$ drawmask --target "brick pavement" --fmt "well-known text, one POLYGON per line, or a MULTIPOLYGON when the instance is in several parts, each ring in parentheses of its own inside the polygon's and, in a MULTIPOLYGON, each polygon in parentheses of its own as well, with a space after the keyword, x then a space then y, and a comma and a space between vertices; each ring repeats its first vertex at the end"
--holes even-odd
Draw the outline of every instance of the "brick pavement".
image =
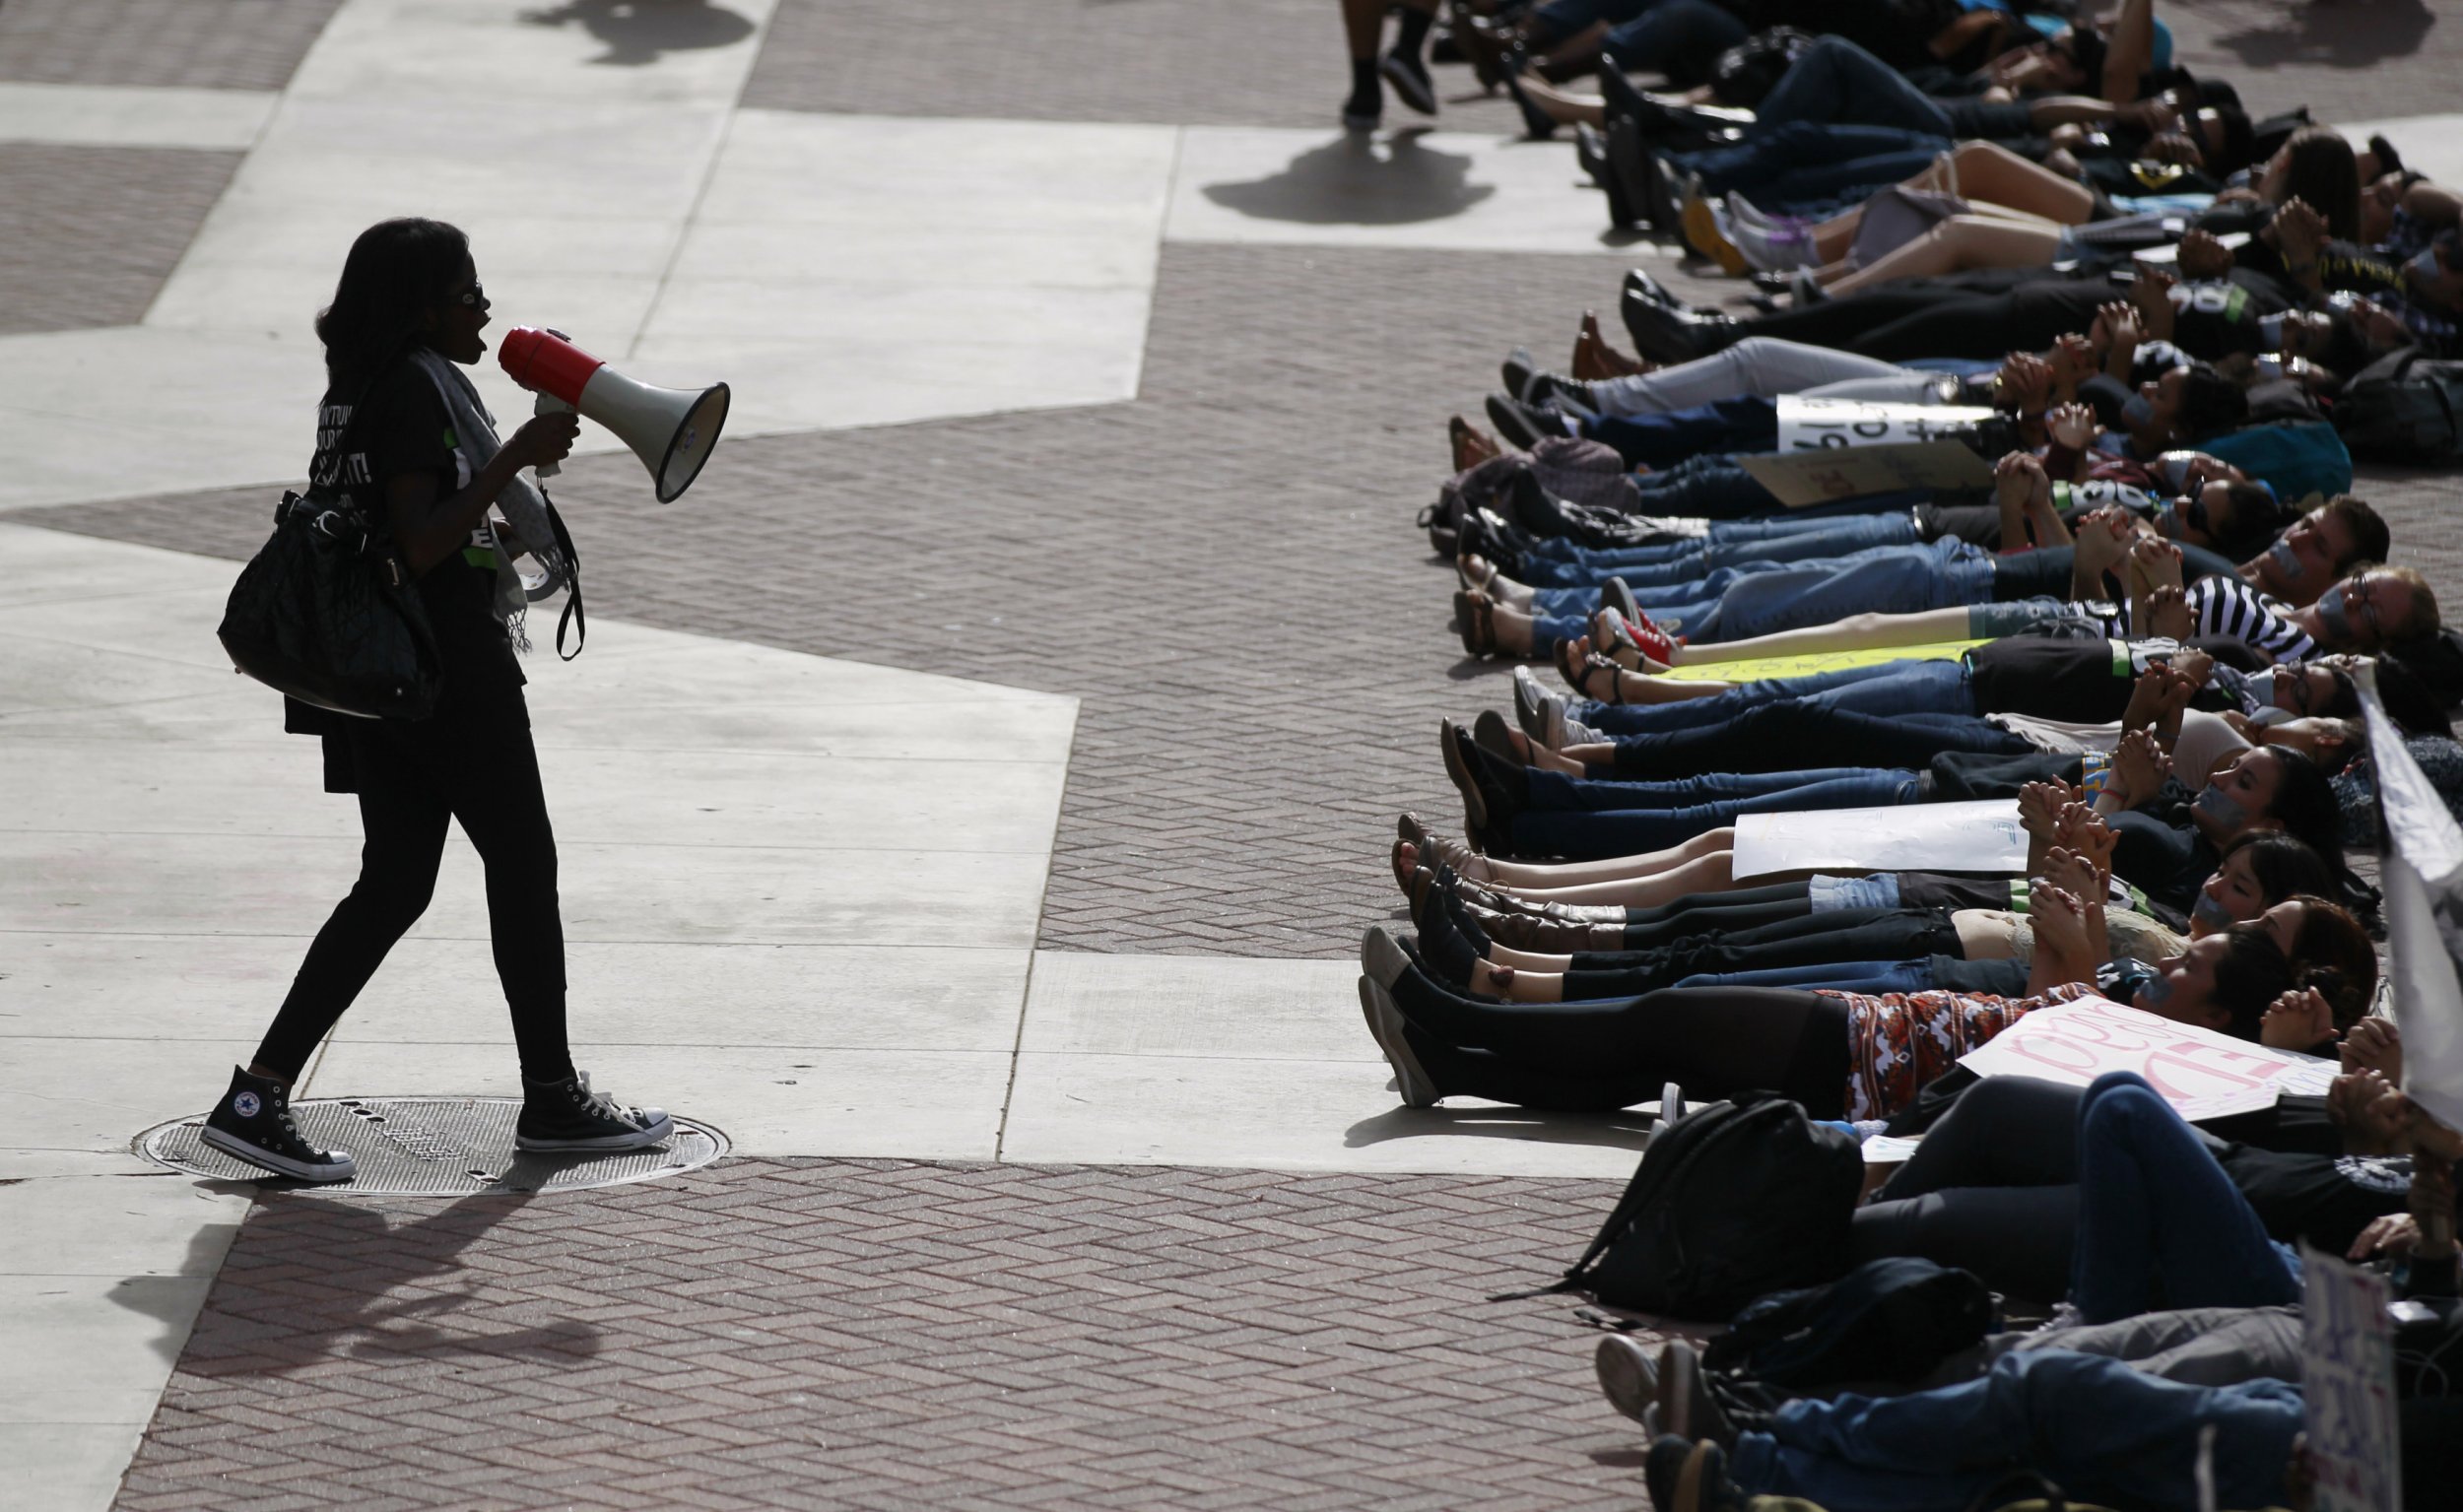
POLYGON ((134 324, 140 320, 239 164, 237 153, 39 144, 0 144, 0 334, 134 324))
POLYGON ((0 81, 61 84, 272 90, 283 87, 341 0, 8 0, 0 6, 0 81))
MULTIPOLYGON (((781 0, 745 98, 746 105, 853 113, 977 118, 1331 128, 1350 85, 1339 9, 1329 0, 1136 0, 1102 5, 1032 0, 781 0)), ((1441 129, 1496 133, 1513 130, 1518 119, 1505 96, 1483 99, 1467 68, 1437 69, 1441 129)), ((1386 124, 1425 121, 1388 98, 1386 124)))
POLYGON ((1547 1512, 1638 1505, 1638 1431, 1603 1405, 1589 1375, 1590 1337, 1562 1300, 1487 1302, 1574 1255, 1617 1189, 1599 1182, 857 1161, 733 1161, 680 1179, 567 1200, 347 1203, 285 1195, 263 1201, 240 1231, 116 1505, 125 1512, 350 1505, 363 1511, 629 1503, 705 1508, 941 1509, 1119 1506, 1447 1509, 1547 1512))

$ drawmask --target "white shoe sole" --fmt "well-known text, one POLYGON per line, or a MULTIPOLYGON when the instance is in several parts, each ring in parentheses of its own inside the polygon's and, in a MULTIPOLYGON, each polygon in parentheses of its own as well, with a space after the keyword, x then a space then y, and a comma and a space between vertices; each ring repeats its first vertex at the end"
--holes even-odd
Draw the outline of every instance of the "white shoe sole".
POLYGON ((1602 1338, 1595 1352, 1595 1371, 1604 1396, 1619 1413, 1633 1420, 1647 1424, 1652 1420, 1647 1414, 1655 1397, 1658 1374, 1646 1348, 1634 1341, 1620 1334, 1602 1338))
POLYGON ((266 1150, 236 1136, 208 1125, 201 1128, 201 1137, 204 1143, 236 1158, 274 1174, 310 1183, 329 1184, 352 1180, 356 1175, 356 1163, 346 1154, 338 1164, 309 1165, 266 1150))
POLYGON ((658 1123, 635 1133, 571 1140, 543 1140, 517 1134, 516 1145, 520 1150, 535 1152, 601 1152, 626 1151, 649 1148, 663 1142, 674 1134, 673 1118, 662 1117, 658 1123))
POLYGON ((1437 1102, 1440 1096, 1410 1049, 1402 1033, 1403 1019, 1383 985, 1365 973, 1359 980, 1359 992, 1367 1027, 1393 1072, 1397 1093, 1407 1107, 1431 1107, 1437 1102))

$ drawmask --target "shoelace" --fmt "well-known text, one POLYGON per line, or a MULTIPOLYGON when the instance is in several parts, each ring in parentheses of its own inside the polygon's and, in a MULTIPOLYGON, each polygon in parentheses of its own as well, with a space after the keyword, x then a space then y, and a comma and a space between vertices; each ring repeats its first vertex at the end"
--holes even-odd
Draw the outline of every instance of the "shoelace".
POLYGON ((628 1123, 635 1122, 630 1110, 618 1105, 609 1093, 590 1087, 585 1077, 577 1080, 575 1087, 575 1100, 584 1112, 601 1117, 628 1123))

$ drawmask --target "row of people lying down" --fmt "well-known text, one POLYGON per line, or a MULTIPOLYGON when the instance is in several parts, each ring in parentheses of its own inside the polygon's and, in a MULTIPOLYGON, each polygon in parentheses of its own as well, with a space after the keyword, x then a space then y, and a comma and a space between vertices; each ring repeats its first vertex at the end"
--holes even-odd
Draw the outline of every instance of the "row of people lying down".
MULTIPOLYGON (((2284 1315, 2299 1290, 2285 1243, 2370 1254, 2409 1205, 2428 1218, 2413 1289, 2452 1295, 2452 1137, 2402 1099, 2362 887, 2342 851, 2376 828, 2360 685, 2371 679, 2407 749, 2455 789, 2454 682, 2429 582, 2393 565, 2384 520, 2349 494, 2363 407, 2348 380, 2406 352, 2448 355, 2463 324, 2463 200, 2404 169, 2393 147, 2248 111, 2229 85, 2172 70, 2151 0, 2013 47, 2025 2, 1961 9, 1889 1, 1732 8, 1680 0, 1462 0, 1452 33, 1544 134, 1567 123, 1619 225, 1648 224, 1760 284, 1753 314, 1697 306, 1639 272, 1620 292, 1629 358, 1586 316, 1564 371, 1513 353, 1480 428, 1454 421, 1455 476, 1425 523, 1457 573, 1454 608, 1467 652, 1555 663, 1563 691, 1517 668, 1513 708, 1441 730, 1440 756, 1465 817, 1459 838, 1405 817, 1392 858, 1415 933, 1373 928, 1363 943, 1363 1010, 1407 1104, 1466 1095, 1541 1108, 1620 1109, 1678 1082, 1697 1097, 1772 1089, 1822 1117, 1922 1138, 1913 1158, 1852 1214, 1853 1259, 1922 1256, 1969 1268, 2011 1297, 2074 1304, 2085 1322, 1974 1359, 1933 1391, 1791 1401, 1667 1355, 1603 1345, 1602 1384, 1650 1428, 1653 1505, 1682 1512, 1770 1492, 1845 1509, 1965 1508, 2018 1467, 2116 1508, 2192 1505, 2201 1429, 2214 1433, 2215 1505, 2283 1503, 2302 1414, 2284 1315), (2067 1091, 1969 1076, 1960 1058, 2036 1012, 2094 995, 2222 1034, 2348 1059, 2334 1094, 2193 1132, 2141 1083, 2067 1091), (1815 808, 1869 810, 1970 797, 2017 801, 2030 852, 2013 875, 1734 876, 1737 820, 1815 808), (1980 408, 1926 427, 1996 463, 1991 491, 1915 489, 1785 511, 1759 463, 1806 422, 1786 397, 1980 408), (1724 97, 1642 95, 1617 64, 1707 84, 1706 41, 1783 21, 1826 35, 1807 44, 1772 33, 1722 65, 1724 97), (1795 679, 1748 663, 1830 651, 1840 670, 1795 679)), ((2458 1444, 2440 1372, 2404 1376, 2406 1450, 2458 1444)))
POLYGON ((1476 543, 1503 559, 1465 550, 1453 606, 1467 652, 1562 660, 1564 645, 1589 633, 1598 647, 1661 665, 1684 665, 1675 648, 1722 645, 1721 659, 1783 653, 1767 645, 1735 646, 1862 615, 1930 616, 1896 628, 1947 640, 1999 633, 2056 621, 2088 622, 2109 634, 2230 635, 2278 660, 2330 651, 2378 651, 2438 629, 2435 594, 2415 570, 2377 564, 2389 543, 2384 523, 2361 501, 2344 497, 2302 512, 2280 507, 2263 489, 2221 482, 2172 497, 2139 493, 2086 509, 2101 493, 2052 484, 2032 457, 2013 452, 1999 466, 2002 511, 1972 506, 1740 525, 1683 542, 1602 550, 1530 539, 1506 520, 1473 517, 1476 543), (2044 544, 1995 551, 1966 534, 2005 540, 2004 511, 2044 544))
POLYGON ((1681 1340, 1653 1351, 1620 1334, 1598 1344, 1597 1373, 1609 1401, 1653 1435, 1646 1473, 1655 1507, 1671 1512, 1742 1508, 1749 1494, 1791 1496, 1832 1512, 1953 1512, 2009 1498, 2013 1472, 2047 1479, 2072 1500, 2126 1509, 2305 1505, 2302 1278, 2297 1242, 2356 1259, 2397 1255, 2411 1308, 2395 1328, 2394 1407, 2406 1509, 2448 1507, 2463 1460, 2463 1401, 2444 1362, 2463 1335, 2453 1251, 2453 1161, 2463 1141, 2410 1104, 2399 1089, 2400 1042, 2385 1019, 2324 1098, 2290 1097, 2228 1128, 2190 1126, 2140 1077, 2117 1072, 2082 1088, 2012 1076, 1974 1085, 1934 1120, 1913 1152, 1851 1216, 1860 1276, 1903 1276, 1910 1251, 1945 1256, 2010 1295, 2068 1297, 2051 1326, 1994 1334, 1942 1354, 1929 1374, 1896 1385, 1869 1377, 1772 1380, 1747 1362, 1712 1368, 1681 1340))
MULTIPOLYGON (((2451 344, 2463 305, 2463 242, 2454 237, 2463 198, 2408 168, 2383 135, 2359 150, 2297 109, 2254 121, 2230 85, 2159 63, 2162 24, 2136 4, 2114 19, 2113 37, 2075 26, 2010 53, 2006 64, 1955 77, 1897 56, 1874 33, 1773 43, 1766 68, 1729 68, 1730 109, 1635 90, 1613 60, 1591 51, 1581 64, 1600 73, 1597 97, 1569 95, 1514 69, 1489 68, 1488 77, 1512 89, 1539 133, 1574 121, 1580 156, 1620 226, 1651 225, 1734 273, 1756 271, 1814 306, 1969 270, 2072 268, 2092 282, 2134 254, 2154 253, 2204 279, 2230 279, 2281 310, 2335 292, 2380 296, 2385 314, 2434 350, 2451 344), (2067 49, 2089 54, 2087 91, 2060 87, 2083 76, 2067 49)), ((1718 14, 1699 0, 1650 0, 1635 24, 1661 29, 1718 14)), ((1997 355, 1936 344, 1907 356, 1997 355)), ((2358 368, 2347 365, 2319 379, 2329 390, 2358 368)), ((1807 30, 1829 31, 1829 15, 1811 14, 1807 30)), ((1993 341, 1978 329, 1953 341, 1993 341)))

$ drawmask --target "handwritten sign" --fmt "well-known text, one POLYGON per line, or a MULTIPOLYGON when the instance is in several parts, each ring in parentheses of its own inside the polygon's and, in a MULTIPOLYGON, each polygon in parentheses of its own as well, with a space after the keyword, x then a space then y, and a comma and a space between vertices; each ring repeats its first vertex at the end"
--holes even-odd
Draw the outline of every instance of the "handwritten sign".
POLYGON ((2315 1478, 2313 1512, 2396 1512, 2402 1503, 2394 1369, 2393 1326, 2388 1313, 2389 1287, 2381 1275, 2342 1263, 2304 1244, 2302 1393, 2307 1445, 2315 1478))
POLYGON ((1953 431, 1994 419, 1995 413, 1991 408, 1915 403, 1888 403, 1783 395, 1775 401, 1779 452, 1932 442, 1953 431))
MULTIPOLYGON (((1878 666, 1900 661, 1955 660, 1986 641, 1966 639, 1892 647, 1718 661, 1689 662, 1658 675, 1665 680, 1742 682, 1810 676, 1831 672, 1878 666)), ((1699 649, 1713 652, 1720 648, 1715 643, 1699 649)))
POLYGON ((2096 997, 2036 1010, 1960 1061, 1978 1076, 2017 1075, 2084 1086, 2105 1073, 2127 1071, 2143 1077, 2186 1120, 2217 1118, 2269 1108, 2282 1093, 2321 1094, 2336 1071, 2335 1063, 2289 1051, 2272 1049, 2096 997))
POLYGON ((1746 815, 1736 820, 1730 871, 1735 878, 1813 870, 1893 871, 2024 872, 2028 855, 2028 837, 2020 823, 2015 799, 1746 815))
POLYGON ((1952 439, 1918 442, 1876 443, 1739 456, 1739 464, 1786 507, 1797 508, 1883 493, 1988 488, 1992 483, 1991 467, 1967 445, 1952 439))

